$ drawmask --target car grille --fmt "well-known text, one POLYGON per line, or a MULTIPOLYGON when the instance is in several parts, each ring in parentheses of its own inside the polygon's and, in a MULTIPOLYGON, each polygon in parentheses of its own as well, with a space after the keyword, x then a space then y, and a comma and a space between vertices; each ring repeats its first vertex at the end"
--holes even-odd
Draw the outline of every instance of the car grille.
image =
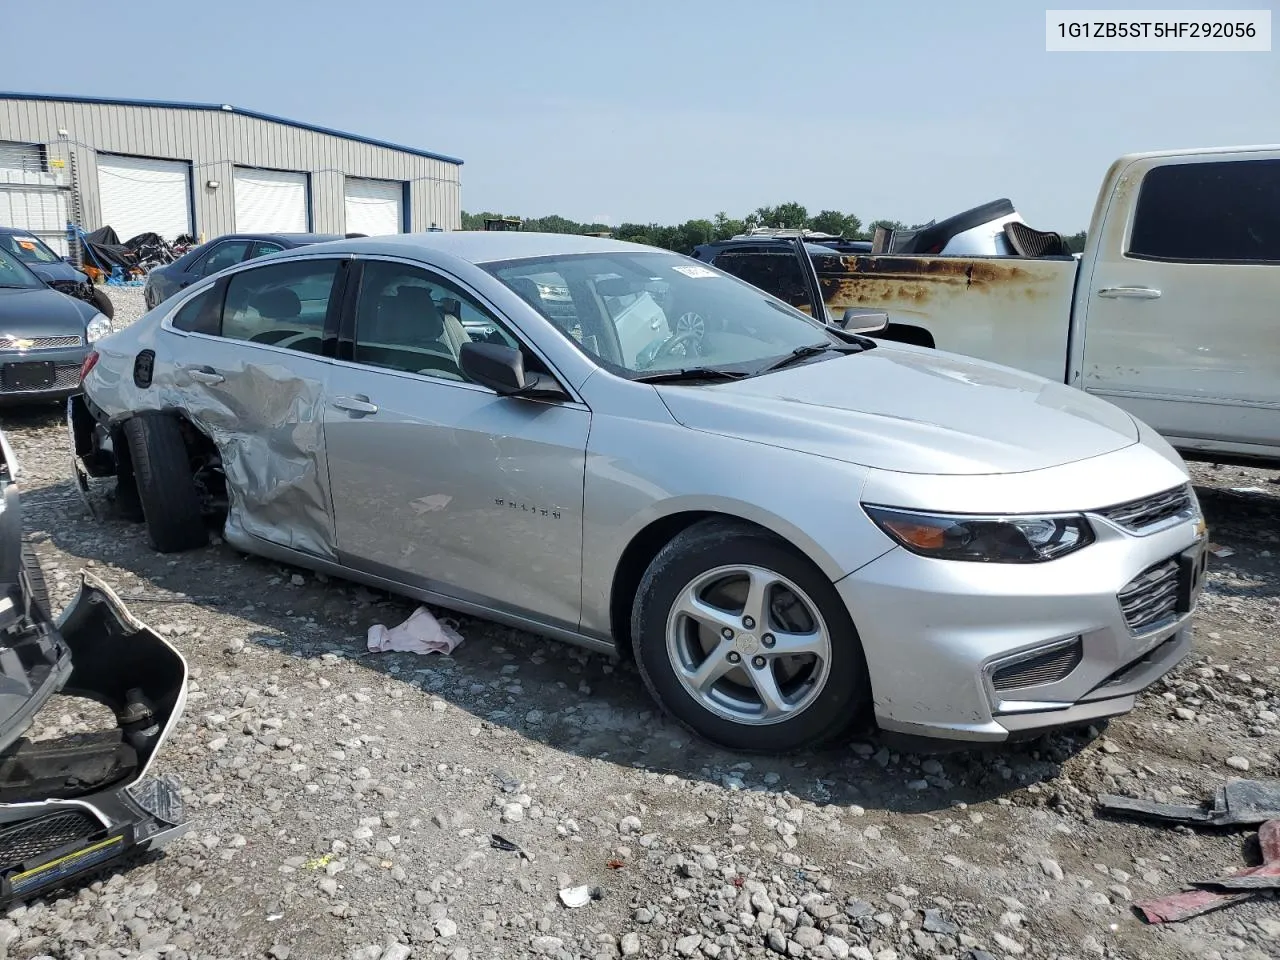
POLYGON ((1057 682, 1065 678, 1080 664, 1083 658, 1083 643, 1078 639, 1071 643, 1031 658, 1014 663, 996 670, 992 676, 992 685, 997 690, 1004 691, 1017 688, 1037 686, 1057 682))
POLYGON ((78 336, 65 336, 63 337, 38 337, 20 343, 17 338, 7 337, 0 337, 0 350, 32 350, 51 349, 78 346, 82 344, 82 338, 78 336))
POLYGON ((29 393, 42 393, 47 391, 74 390, 80 385, 81 364, 55 364, 54 369, 54 379, 52 384, 37 388, 25 388, 9 386, 3 375, 0 375, 0 394, 9 395, 29 393))
POLYGON ((1117 596, 1126 622, 1132 630, 1139 631, 1176 618, 1177 612, 1180 575, 1177 559, 1169 559, 1146 570, 1123 588, 1117 596))
POLYGON ((1133 532, 1139 532, 1190 510, 1193 505, 1189 484, 1151 496, 1095 511, 1100 515, 1133 532))
POLYGON ((66 812, 51 815, 17 825, 0 831, 0 869, 9 869, 47 856, 62 847, 83 842, 102 829, 96 820, 81 812, 66 812))

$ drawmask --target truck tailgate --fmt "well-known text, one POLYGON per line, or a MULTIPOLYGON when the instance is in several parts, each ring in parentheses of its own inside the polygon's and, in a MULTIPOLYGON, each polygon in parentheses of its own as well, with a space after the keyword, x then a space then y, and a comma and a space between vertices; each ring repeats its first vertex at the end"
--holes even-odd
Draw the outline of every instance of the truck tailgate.
POLYGON ((927 330, 935 348, 1021 369, 1060 382, 1065 378, 1070 313, 1078 263, 1075 258, 1047 259, 850 255, 813 257, 825 301, 833 317, 849 308, 878 309, 889 313, 891 338, 904 326, 927 330))

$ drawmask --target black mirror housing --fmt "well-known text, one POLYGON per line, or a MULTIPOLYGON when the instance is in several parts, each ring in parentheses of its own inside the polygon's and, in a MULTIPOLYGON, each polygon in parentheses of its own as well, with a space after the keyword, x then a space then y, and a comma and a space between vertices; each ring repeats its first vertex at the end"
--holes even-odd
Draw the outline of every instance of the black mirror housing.
POLYGON ((459 354, 459 364, 464 375, 476 383, 488 387, 501 395, 513 395, 526 390, 530 385, 524 370, 523 356, 520 351, 506 344, 471 341, 463 344, 459 354))

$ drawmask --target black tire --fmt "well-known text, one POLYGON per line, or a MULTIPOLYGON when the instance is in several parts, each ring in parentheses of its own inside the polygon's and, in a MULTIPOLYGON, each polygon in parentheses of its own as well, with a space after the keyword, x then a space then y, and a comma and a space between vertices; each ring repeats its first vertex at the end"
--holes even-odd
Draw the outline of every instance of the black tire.
POLYGON ((109 319, 114 319, 114 306, 108 295, 103 291, 95 287, 92 289, 92 302, 95 307, 109 319))
POLYGON ((208 536, 186 446, 177 417, 163 414, 140 414, 126 422, 123 429, 127 440, 138 494, 152 547, 160 553, 173 553, 200 548, 208 544, 208 536))
POLYGON ((758 528, 731 521, 711 520, 695 524, 669 542, 655 557, 642 579, 633 605, 632 636, 637 666, 649 692, 671 717, 698 736, 714 744, 741 752, 783 754, 828 745, 871 716, 871 690, 865 658, 854 624, 831 581, 814 564, 782 540, 758 528), (825 685, 812 703, 795 716, 772 724, 741 723, 715 714, 684 688, 667 653, 666 632, 668 615, 680 591, 704 572, 736 564, 759 566, 781 575, 806 592, 827 625, 831 645, 830 668, 825 685))
POLYGON ((32 605, 36 606, 46 618, 51 617, 52 607, 49 591, 38 557, 31 544, 23 542, 21 555, 22 571, 26 581, 26 589, 32 605))

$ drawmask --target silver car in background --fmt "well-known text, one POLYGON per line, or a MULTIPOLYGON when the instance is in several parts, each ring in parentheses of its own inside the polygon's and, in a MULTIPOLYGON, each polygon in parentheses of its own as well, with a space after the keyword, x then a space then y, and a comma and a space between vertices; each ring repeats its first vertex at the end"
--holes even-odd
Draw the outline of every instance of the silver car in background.
POLYGON ((1206 532, 1184 463, 1160 437, 1119 409, 1068 387, 994 365, 868 338, 819 321, 722 272, 684 256, 608 239, 509 232, 455 232, 332 242, 263 257, 203 281, 97 345, 82 389, 67 409, 79 483, 115 477, 120 504, 146 523, 154 547, 173 552, 206 544, 204 517, 218 511, 226 540, 238 548, 634 659, 649 689, 671 716, 709 740, 733 749, 784 752, 832 741, 865 720, 899 734, 967 741, 1001 741, 1119 714, 1190 650, 1192 616, 1203 579, 1206 532))

